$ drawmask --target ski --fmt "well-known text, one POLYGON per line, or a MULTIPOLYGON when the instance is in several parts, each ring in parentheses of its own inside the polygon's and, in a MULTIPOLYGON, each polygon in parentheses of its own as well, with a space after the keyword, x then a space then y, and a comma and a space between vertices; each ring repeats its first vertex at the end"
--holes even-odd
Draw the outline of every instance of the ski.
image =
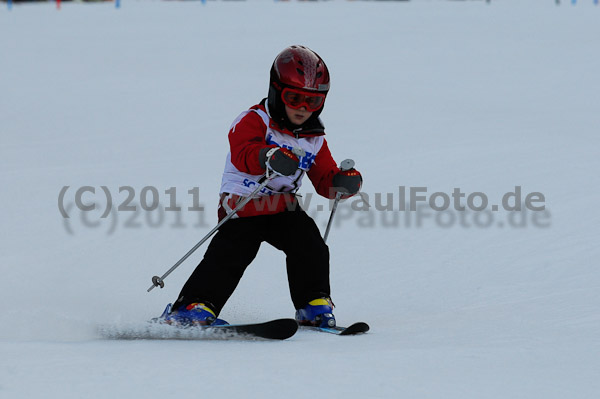
POLYGON ((105 326, 98 329, 101 336, 106 339, 117 340, 223 340, 236 339, 243 340, 262 339, 283 340, 289 338, 295 334, 298 328, 297 322, 293 319, 278 319, 262 323, 209 326, 175 326, 164 323, 149 322, 142 326, 105 326))
POLYGON ((325 327, 305 326, 301 326, 301 329, 329 333, 337 335, 355 335, 364 333, 368 332, 370 328, 368 324, 363 322, 358 322, 346 327, 342 327, 338 326, 334 327, 325 327))

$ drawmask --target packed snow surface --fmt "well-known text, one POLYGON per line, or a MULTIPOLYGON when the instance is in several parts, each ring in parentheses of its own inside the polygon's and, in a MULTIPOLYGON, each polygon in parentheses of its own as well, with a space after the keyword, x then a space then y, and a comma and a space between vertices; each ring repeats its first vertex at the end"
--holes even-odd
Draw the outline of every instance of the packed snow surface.
MULTIPOLYGON (((0 398, 199 398, 203 397, 300 398, 594 398, 600 391, 600 233, 600 155, 600 9, 590 1, 557 6, 553 0, 505 1, 318 2, 124 2, 118 11, 113 4, 64 4, 59 12, 53 4, 18 5, 0 10, 0 185, 2 189, 0 398), (364 177, 363 191, 372 209, 354 199, 341 204, 330 238, 332 293, 339 325, 368 321, 372 331, 363 336, 339 337, 304 331, 283 342, 215 341, 109 341, 97 336, 99 326, 123 326, 156 317, 171 302, 204 253, 203 246, 165 280, 165 288, 146 292, 152 276, 164 273, 215 225, 217 196, 228 146, 227 130, 239 113, 266 97, 270 65, 277 53, 290 44, 304 44, 321 54, 332 73, 332 87, 322 116, 335 160, 353 158, 364 177), (471 193, 484 193, 490 201, 486 211, 437 211, 420 203, 419 211, 399 211, 411 187, 427 187, 427 196, 461 189, 463 207, 471 193), (518 186, 525 195, 541 192, 545 210, 509 212, 502 208, 502 196, 518 186), (75 200, 79 188, 83 205, 97 204, 94 211, 81 211, 75 200), (113 206, 105 216, 108 191, 113 206), (127 203, 137 211, 117 210, 127 203), (160 203, 157 210, 151 210, 155 195, 160 203)), ((287 289, 284 255, 265 244, 220 316, 236 324, 294 316, 287 289)), ((311 197, 315 192, 307 178, 301 192, 312 201, 308 209, 323 231, 329 214, 327 201, 311 197)), ((479 195, 470 198, 476 207, 482 201, 479 195)))

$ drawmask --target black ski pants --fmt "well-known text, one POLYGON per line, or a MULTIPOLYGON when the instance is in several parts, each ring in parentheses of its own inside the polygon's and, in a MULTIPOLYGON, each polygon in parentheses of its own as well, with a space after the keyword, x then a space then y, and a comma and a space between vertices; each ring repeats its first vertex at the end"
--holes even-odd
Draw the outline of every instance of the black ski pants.
POLYGON ((329 271, 329 251, 314 221, 298 206, 295 210, 288 210, 272 215, 264 215, 231 219, 222 226, 211 241, 203 259, 186 282, 173 308, 176 309, 194 302, 204 302, 218 314, 234 291, 247 267, 254 259, 262 242, 267 242, 285 253, 289 288, 293 304, 296 309, 303 308, 310 300, 330 296, 329 271))

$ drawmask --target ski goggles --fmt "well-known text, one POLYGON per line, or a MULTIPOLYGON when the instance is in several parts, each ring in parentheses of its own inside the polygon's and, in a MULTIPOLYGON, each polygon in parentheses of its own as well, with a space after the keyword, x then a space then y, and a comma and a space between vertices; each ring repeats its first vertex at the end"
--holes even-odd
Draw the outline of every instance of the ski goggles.
POLYGON ((295 109, 299 109, 305 106, 307 111, 312 112, 319 110, 323 106, 326 94, 316 93, 310 93, 296 89, 285 87, 282 92, 282 99, 285 105, 291 108, 295 109))

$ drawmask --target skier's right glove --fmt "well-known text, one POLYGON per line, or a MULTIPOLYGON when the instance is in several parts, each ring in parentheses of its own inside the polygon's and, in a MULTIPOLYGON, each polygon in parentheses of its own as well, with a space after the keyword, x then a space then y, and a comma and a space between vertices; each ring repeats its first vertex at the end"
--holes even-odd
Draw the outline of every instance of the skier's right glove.
POLYGON ((289 176, 295 173, 299 166, 299 159, 290 149, 279 147, 266 147, 260 150, 259 159, 262 167, 266 169, 267 168, 284 176, 289 176))

